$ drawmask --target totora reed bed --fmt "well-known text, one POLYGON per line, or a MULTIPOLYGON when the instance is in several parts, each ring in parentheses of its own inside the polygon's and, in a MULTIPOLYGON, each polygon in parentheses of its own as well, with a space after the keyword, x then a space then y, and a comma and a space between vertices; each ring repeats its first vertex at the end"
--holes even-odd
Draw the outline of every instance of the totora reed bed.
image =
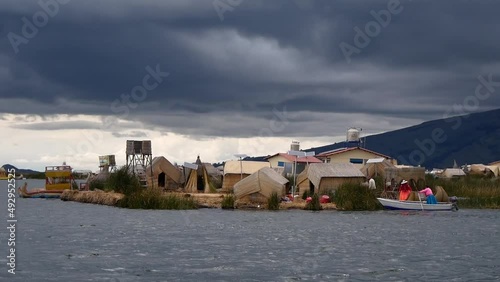
POLYGON ((85 191, 65 190, 61 196, 61 200, 66 201, 74 201, 84 203, 89 203, 105 205, 111 206, 115 206, 119 200, 123 199, 124 195, 120 193, 110 192, 106 192, 98 190, 94 191, 85 191))
MULTIPOLYGON (((135 196, 128 198, 124 194, 113 192, 107 192, 99 190, 93 191, 82 191, 66 190, 61 196, 61 200, 66 201, 71 201, 120 207, 138 209, 186 209, 209 208, 223 208, 223 202, 232 196, 227 194, 181 193, 174 193, 170 192, 158 194, 156 193, 151 194, 146 192, 147 195, 135 196), (161 197, 162 201, 154 200, 161 197)), ((279 210, 300 209, 305 210, 307 205, 304 200, 299 198, 292 202, 283 202, 279 203, 279 210)), ((235 209, 268 209, 267 205, 258 204, 246 201, 238 201, 233 204, 235 209)), ((321 204, 322 210, 336 210, 335 203, 325 203, 321 204)))

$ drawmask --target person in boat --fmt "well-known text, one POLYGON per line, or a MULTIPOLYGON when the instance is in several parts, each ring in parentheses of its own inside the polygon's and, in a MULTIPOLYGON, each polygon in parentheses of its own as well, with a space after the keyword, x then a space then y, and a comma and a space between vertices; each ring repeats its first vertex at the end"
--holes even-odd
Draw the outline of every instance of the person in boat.
POLYGON ((406 180, 402 180, 402 181, 399 188, 399 200, 402 201, 406 201, 410 195, 412 190, 411 186, 410 186, 406 180))
POLYGON ((427 199, 426 203, 429 204, 437 204, 437 201, 431 189, 432 188, 427 187, 426 188, 418 192, 420 193, 424 193, 427 199))

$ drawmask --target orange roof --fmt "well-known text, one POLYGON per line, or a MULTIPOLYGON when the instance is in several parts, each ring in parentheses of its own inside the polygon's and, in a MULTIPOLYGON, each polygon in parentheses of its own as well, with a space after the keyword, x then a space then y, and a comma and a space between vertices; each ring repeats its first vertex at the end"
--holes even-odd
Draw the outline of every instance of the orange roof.
POLYGON ((271 156, 264 158, 268 160, 269 159, 279 155, 280 156, 286 159, 291 162, 297 161, 295 162, 299 163, 322 163, 322 161, 313 156, 300 157, 296 158, 296 156, 285 154, 287 153, 278 153, 271 156))
POLYGON ((385 158, 390 159, 390 157, 386 155, 381 154, 367 149, 360 147, 352 147, 350 148, 341 148, 329 151, 316 155, 316 157, 328 157, 334 155, 343 153, 354 150, 358 149, 363 151, 377 155, 385 158))

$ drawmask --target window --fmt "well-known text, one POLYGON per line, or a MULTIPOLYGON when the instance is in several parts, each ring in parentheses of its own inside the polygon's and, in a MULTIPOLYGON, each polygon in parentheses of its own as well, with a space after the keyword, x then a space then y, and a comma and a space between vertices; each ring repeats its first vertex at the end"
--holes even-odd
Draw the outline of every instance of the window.
POLYGON ((351 163, 356 164, 363 164, 363 159, 351 158, 350 161, 351 163))
POLYGON ((285 163, 281 161, 278 161, 278 167, 284 167, 285 165, 285 163))

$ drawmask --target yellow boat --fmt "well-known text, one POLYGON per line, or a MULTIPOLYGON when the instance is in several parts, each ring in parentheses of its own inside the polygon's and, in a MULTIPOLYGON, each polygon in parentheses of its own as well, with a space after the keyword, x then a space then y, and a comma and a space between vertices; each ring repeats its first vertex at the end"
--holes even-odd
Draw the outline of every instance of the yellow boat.
POLYGON ((73 179, 72 174, 72 167, 65 165, 59 166, 47 166, 45 170, 45 175, 46 179, 45 188, 40 188, 34 189, 30 191, 27 190, 27 183, 25 183, 23 187, 19 189, 19 193, 20 197, 27 198, 58 198, 62 194, 64 190, 68 190, 72 188, 73 179))

